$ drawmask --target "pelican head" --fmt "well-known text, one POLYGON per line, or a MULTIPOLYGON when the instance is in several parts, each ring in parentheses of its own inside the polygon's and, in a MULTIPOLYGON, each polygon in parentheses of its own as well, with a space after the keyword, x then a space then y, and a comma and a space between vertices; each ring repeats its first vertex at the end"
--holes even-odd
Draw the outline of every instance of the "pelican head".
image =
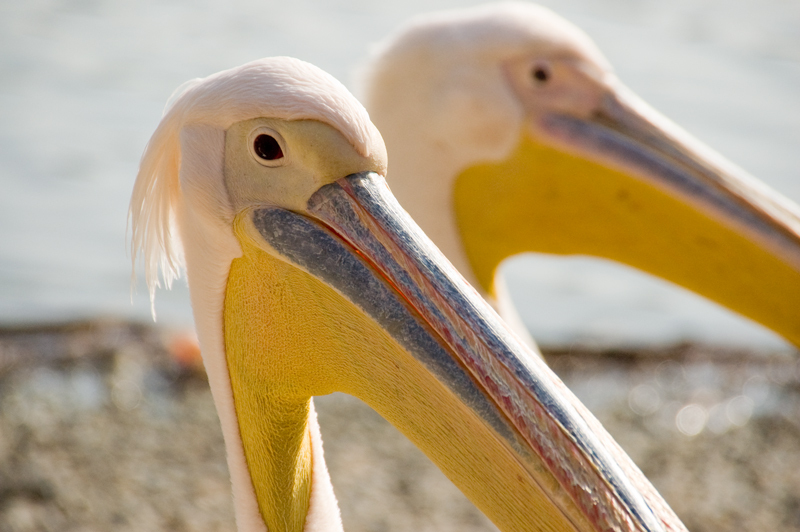
POLYGON ((637 97, 620 82, 606 59, 585 33, 547 9, 527 3, 502 3, 424 16, 409 23, 379 46, 365 70, 363 91, 367 108, 382 133, 394 164, 388 178, 395 196, 465 277, 492 299, 497 267, 505 258, 524 252, 595 255, 625 263, 693 290, 767 326, 800 346, 800 209, 687 134, 637 97))
POLYGON ((394 200, 384 182, 386 155, 381 138, 361 105, 337 81, 308 64, 286 57, 258 61, 193 82, 168 109, 145 151, 131 202, 134 253, 142 251, 150 288, 156 286, 159 267, 169 282, 185 264, 201 349, 225 440, 240 531, 325 531, 342 529, 337 506, 326 468, 311 396, 340 391, 361 398, 406 434, 504 531, 683 530, 681 523, 621 449, 544 364, 521 345, 486 304, 463 280, 394 200))

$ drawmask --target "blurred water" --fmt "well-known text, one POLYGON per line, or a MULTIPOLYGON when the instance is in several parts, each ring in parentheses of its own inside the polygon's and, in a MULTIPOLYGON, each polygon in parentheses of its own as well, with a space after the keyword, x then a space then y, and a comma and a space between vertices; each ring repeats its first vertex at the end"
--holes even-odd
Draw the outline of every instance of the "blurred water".
MULTIPOLYGON (((171 91, 184 81, 267 55, 292 55, 316 64, 348 84, 369 46, 408 17, 428 10, 480 3, 449 1, 370 2, 366 0, 223 2, 177 0, 128 3, 93 0, 35 0, 0 4, 0 216, 0 322, 21 322, 111 315, 146 320, 150 311, 142 281, 131 305, 125 235, 127 202, 141 152, 171 91)), ((657 108, 734 161, 798 202, 800 195, 800 2, 773 0, 711 0, 663 2, 652 0, 550 0, 543 2, 583 27, 600 45, 627 84, 657 108)), ((613 265, 589 259, 517 258, 506 268, 511 290, 535 336, 548 344, 584 341, 655 343, 690 340, 774 348, 784 344, 772 334, 694 296, 613 265)), ((157 307, 161 321, 182 325, 191 321, 186 289, 181 283, 173 292, 159 292, 157 307)))

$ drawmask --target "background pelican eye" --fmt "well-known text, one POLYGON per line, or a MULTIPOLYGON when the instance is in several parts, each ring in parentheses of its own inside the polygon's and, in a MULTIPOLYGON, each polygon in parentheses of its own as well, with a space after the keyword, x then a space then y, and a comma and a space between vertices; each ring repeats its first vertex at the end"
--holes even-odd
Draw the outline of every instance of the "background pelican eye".
POLYGON ((268 161, 272 161, 280 159, 284 157, 281 147, 275 138, 266 134, 260 134, 254 140, 253 147, 257 156, 262 159, 268 161))
POLYGON ((549 69, 543 65, 537 65, 532 68, 531 74, 534 79, 539 83, 543 83, 549 80, 551 76, 549 69))

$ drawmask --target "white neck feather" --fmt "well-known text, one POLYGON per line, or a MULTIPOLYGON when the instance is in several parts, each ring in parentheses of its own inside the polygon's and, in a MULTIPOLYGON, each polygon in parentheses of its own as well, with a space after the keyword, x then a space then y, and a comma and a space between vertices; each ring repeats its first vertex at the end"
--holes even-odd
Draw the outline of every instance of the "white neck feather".
MULTIPOLYGON (((267 528, 261 516, 242 445, 226 357, 223 321, 225 292, 231 263, 243 253, 232 231, 233 212, 219 212, 227 207, 219 199, 227 197, 222 178, 225 132, 210 126, 197 125, 185 127, 181 135, 181 149, 184 156, 180 174, 182 195, 177 211, 177 220, 183 247, 196 328, 212 394, 221 423, 231 478, 237 526, 240 532, 266 532, 267 528)), ((321 436, 313 404, 310 419, 313 465, 310 505, 305 527, 306 532, 337 532, 342 530, 338 507, 324 459, 321 436)))
POLYGON ((224 300, 230 264, 243 253, 233 233, 231 223, 225 224, 224 219, 233 217, 231 212, 219 217, 220 198, 227 198, 227 192, 219 189, 224 187, 223 171, 225 132, 217 128, 202 125, 185 127, 181 135, 182 164, 180 174, 182 196, 177 211, 177 220, 182 242, 195 322, 202 355, 215 405, 219 416, 226 448, 228 466, 231 477, 237 525, 241 532, 267 532, 261 517, 246 462, 239 430, 226 358, 223 325, 224 300))
POLYGON ((373 121, 382 133, 391 159, 387 179, 394 195, 425 232, 473 286, 479 286, 467 259, 458 230, 453 201, 454 182, 460 172, 477 163, 502 160, 510 154, 518 141, 522 124, 522 110, 505 85, 500 72, 464 71, 461 77, 448 75, 441 80, 443 66, 431 61, 420 63, 418 57, 384 58, 367 76, 365 100, 373 121), (428 77, 425 83, 414 81, 419 77, 428 77), (438 94, 433 98, 429 87, 434 87, 438 94), (406 68, 406 63, 415 63, 414 69, 406 68))

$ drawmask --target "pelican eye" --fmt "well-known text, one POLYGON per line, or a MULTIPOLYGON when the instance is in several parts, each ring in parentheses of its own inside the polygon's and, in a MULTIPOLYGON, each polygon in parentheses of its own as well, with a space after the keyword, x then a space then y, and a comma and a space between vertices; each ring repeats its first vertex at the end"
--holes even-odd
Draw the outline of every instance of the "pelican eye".
POLYGON ((553 74, 550 71, 550 65, 543 61, 537 61, 531 69, 531 77, 540 85, 549 81, 553 74))
POLYGON ((540 83, 544 83, 550 79, 550 72, 546 67, 541 65, 536 65, 538 66, 533 67, 531 74, 536 81, 540 83))
POLYGON ((270 135, 264 134, 260 134, 254 139, 253 148, 256 155, 261 159, 267 161, 273 161, 281 159, 285 156, 284 155, 280 145, 276 139, 270 135))

